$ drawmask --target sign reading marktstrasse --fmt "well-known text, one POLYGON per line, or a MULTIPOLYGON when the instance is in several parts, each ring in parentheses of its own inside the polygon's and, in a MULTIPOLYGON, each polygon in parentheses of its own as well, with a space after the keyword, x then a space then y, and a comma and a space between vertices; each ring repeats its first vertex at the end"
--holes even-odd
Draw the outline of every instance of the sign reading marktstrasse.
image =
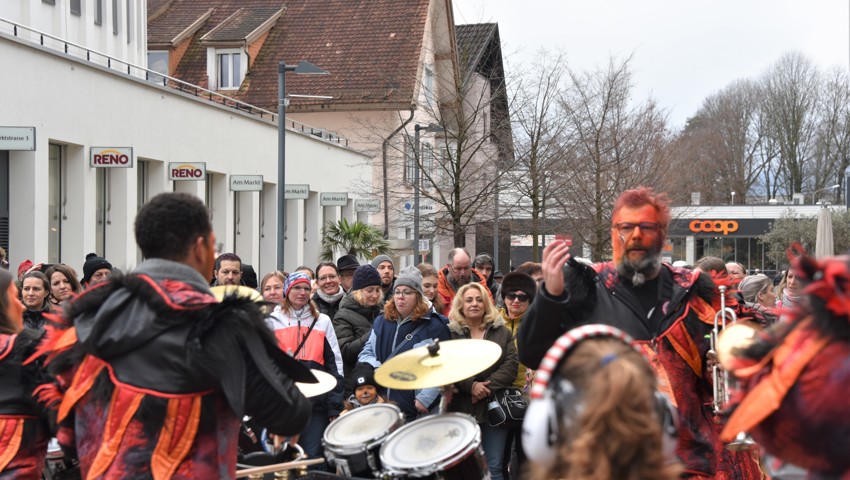
POLYGON ((380 199, 355 199, 354 204, 355 212, 360 213, 376 213, 380 212, 380 199))
POLYGON ((285 197, 287 200, 294 199, 301 199, 305 200, 309 198, 310 189, 308 184, 287 184, 285 188, 285 197))
POLYGON ((346 206, 348 202, 348 192, 322 192, 320 196, 320 206, 346 206))
POLYGON ((230 191, 262 191, 263 187, 263 175, 230 175, 230 191))
POLYGON ((35 151, 36 147, 36 142, 35 138, 36 131, 35 127, 8 127, 4 126, 0 128, 0 150, 15 151, 35 151))
POLYGON ((133 147, 90 147, 90 167, 97 168, 132 168, 134 164, 133 147))
POLYGON ((186 163, 170 162, 168 165, 168 180, 175 181, 196 181, 205 180, 206 178, 205 162, 186 163))

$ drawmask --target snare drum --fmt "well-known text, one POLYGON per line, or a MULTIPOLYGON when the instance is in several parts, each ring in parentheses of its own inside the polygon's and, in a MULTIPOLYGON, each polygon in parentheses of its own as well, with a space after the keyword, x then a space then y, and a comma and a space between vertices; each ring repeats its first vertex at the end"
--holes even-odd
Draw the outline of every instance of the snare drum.
POLYGON ((384 439, 403 425, 403 415, 400 409, 393 404, 375 404, 357 408, 334 420, 325 430, 322 441, 325 448, 325 455, 329 462, 336 467, 337 473, 347 476, 361 475, 366 476, 373 474, 378 476, 381 470, 381 465, 378 451, 384 439))
POLYGON ((448 413, 423 418, 407 424, 388 437, 380 451, 380 457, 385 473, 392 478, 423 478, 439 480, 474 480, 485 479, 489 480, 490 476, 481 443, 481 430, 472 416, 459 413, 448 413))

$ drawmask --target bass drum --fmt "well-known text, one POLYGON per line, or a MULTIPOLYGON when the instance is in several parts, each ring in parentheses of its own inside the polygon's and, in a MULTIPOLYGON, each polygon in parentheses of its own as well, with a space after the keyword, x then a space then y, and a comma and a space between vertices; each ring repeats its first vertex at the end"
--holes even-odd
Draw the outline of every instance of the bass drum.
POLYGON ((384 403, 359 407, 334 420, 325 430, 322 441, 325 449, 325 456, 331 464, 335 466, 338 474, 348 477, 355 475, 367 477, 372 475, 379 476, 382 468, 378 453, 383 440, 403 425, 403 414, 397 406, 384 403))
POLYGON ((380 451, 380 458, 384 468, 384 473, 391 478, 422 478, 444 480, 470 480, 489 479, 490 477, 481 442, 481 430, 472 416, 459 413, 447 413, 423 418, 407 424, 388 437, 380 451))

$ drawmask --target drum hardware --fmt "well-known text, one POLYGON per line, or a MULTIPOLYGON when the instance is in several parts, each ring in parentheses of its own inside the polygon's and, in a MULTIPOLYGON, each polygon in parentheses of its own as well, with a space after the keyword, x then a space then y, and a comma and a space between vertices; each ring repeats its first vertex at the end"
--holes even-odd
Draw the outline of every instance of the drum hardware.
POLYGON ((382 467, 378 451, 385 439, 403 425, 404 417, 401 411, 396 405, 384 403, 359 407, 333 421, 325 430, 322 441, 328 463, 335 466, 337 474, 347 477, 359 476, 364 477, 381 476, 382 467))
POLYGON ((308 459, 306 460, 292 461, 256 467, 246 468, 236 471, 236 478, 263 478, 267 474, 274 474, 275 478, 294 478, 289 476, 291 470, 296 470, 299 477, 306 475, 308 466, 324 463, 324 459, 308 459))

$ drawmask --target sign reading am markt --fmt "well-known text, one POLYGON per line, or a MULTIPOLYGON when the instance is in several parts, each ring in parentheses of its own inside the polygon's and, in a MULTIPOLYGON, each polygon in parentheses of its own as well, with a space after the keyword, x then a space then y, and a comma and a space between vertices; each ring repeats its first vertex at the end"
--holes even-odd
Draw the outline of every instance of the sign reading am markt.
POLYGON ((230 191, 262 191, 263 187, 263 175, 230 175, 230 191))
POLYGON ((348 192, 322 192, 320 196, 320 206, 346 206, 348 203, 348 192))
POLYGON ((354 204, 355 212, 362 213, 376 213, 380 212, 380 199, 355 199, 354 204))
POLYGON ((35 127, 8 127, 4 126, 0 128, 0 150, 17 151, 36 151, 36 138, 35 140, 36 131, 35 127))

